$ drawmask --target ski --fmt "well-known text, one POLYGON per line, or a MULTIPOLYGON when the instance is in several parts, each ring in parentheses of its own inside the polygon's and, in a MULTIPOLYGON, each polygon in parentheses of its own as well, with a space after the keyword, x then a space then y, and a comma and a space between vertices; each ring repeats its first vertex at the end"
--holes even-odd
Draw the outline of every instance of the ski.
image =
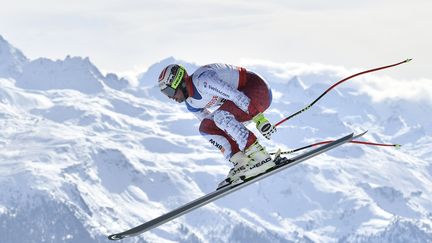
POLYGON ((150 230, 172 220, 193 210, 216 200, 251 184, 299 163, 339 146, 364 135, 367 131, 357 135, 352 133, 339 139, 289 159, 282 157, 275 158, 276 166, 264 173, 248 179, 239 183, 227 185, 184 205, 174 210, 149 221, 126 231, 108 236, 108 239, 113 240, 117 240, 138 235, 150 230))

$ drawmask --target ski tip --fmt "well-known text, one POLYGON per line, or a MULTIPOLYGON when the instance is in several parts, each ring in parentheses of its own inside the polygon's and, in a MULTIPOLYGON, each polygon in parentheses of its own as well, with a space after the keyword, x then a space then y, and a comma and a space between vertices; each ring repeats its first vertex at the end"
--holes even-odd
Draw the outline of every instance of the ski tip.
POLYGON ((406 63, 412 61, 413 59, 414 58, 409 58, 405 60, 406 63))
POLYGON ((357 138, 358 137, 360 137, 364 135, 369 131, 367 130, 363 131, 363 132, 353 136, 357 138))
POLYGON ((394 146, 396 149, 400 149, 402 145, 400 144, 394 144, 394 146))

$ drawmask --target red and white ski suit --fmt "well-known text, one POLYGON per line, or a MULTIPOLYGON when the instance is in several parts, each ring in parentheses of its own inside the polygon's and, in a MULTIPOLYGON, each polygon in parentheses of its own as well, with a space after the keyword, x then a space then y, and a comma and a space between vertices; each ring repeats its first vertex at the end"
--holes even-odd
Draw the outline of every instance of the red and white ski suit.
POLYGON ((225 64, 210 64, 198 68, 186 81, 186 86, 189 95, 185 102, 188 110, 194 113, 201 121, 199 130, 202 135, 209 139, 209 141, 221 151, 227 159, 239 151, 248 147, 256 141, 256 136, 246 128, 243 122, 248 122, 255 116, 269 107, 272 99, 271 91, 265 81, 258 75, 243 68, 225 64))

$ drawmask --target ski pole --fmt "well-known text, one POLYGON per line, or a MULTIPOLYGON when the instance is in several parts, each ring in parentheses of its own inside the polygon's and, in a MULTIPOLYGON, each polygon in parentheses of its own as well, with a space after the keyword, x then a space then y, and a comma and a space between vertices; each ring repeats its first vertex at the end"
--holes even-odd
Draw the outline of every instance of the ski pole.
POLYGON ((304 108, 291 115, 287 117, 275 124, 275 128, 276 127, 288 120, 307 110, 312 106, 326 94, 331 90, 340 84, 348 80, 357 76, 372 72, 373 72, 400 65, 401 64, 406 63, 412 60, 413 59, 406 59, 406 60, 393 64, 372 69, 357 73, 341 80, 334 84, 325 91, 316 99, 310 104, 304 108))
MULTIPOLYGON (((281 152, 279 153, 282 154, 289 154, 303 150, 309 148, 316 146, 321 145, 327 144, 332 142, 335 140, 328 140, 330 141, 325 141, 319 142, 302 147, 287 151, 281 152)), ((354 141, 350 141, 350 143, 361 144, 365 145, 378 146, 394 147, 399 149, 402 145, 398 144, 391 144, 377 143, 361 141, 353 140, 354 141)), ((272 152, 271 155, 274 155, 278 152, 272 152)))

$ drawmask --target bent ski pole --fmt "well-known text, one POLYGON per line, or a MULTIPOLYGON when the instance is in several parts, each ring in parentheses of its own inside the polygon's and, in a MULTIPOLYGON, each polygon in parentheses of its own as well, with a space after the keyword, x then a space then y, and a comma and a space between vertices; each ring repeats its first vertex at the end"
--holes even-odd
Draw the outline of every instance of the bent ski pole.
POLYGON ((288 120, 307 110, 312 106, 326 94, 331 90, 340 84, 348 80, 357 76, 372 72, 400 65, 401 64, 406 63, 412 60, 413 59, 407 59, 401 62, 389 65, 376 68, 357 73, 341 80, 334 84, 325 91, 316 99, 310 104, 304 108, 291 115, 287 117, 275 124, 275 128, 276 127, 288 120))

